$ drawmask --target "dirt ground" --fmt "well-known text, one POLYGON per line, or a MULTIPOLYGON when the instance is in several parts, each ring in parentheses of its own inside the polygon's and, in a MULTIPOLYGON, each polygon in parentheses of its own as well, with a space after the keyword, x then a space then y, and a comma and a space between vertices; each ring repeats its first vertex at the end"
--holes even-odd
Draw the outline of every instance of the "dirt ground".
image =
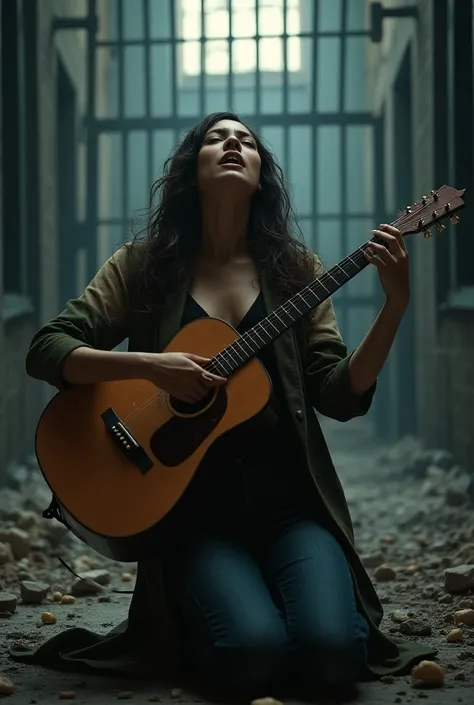
MULTIPOLYGON (((375 445, 363 420, 346 424, 324 423, 325 432, 350 506, 356 530, 356 544, 385 608, 383 627, 388 632, 434 645, 439 649, 438 660, 445 674, 444 685, 434 688, 414 686, 412 675, 363 685, 355 702, 376 705, 425 701, 430 705, 474 704, 474 527, 473 468, 459 468, 452 457, 442 451, 424 449, 413 439, 405 439, 390 449, 375 445)), ((106 560, 63 532, 61 526, 38 516, 50 498, 32 458, 30 465, 15 469, 0 496, 0 673, 13 682, 13 693, 4 699, 11 705, 54 703, 68 692, 76 704, 105 705, 124 699, 137 704, 152 702, 204 702, 198 695, 179 690, 181 683, 173 684, 177 690, 157 687, 157 683, 56 672, 16 663, 9 659, 8 646, 18 642, 34 644, 70 626, 83 626, 104 633, 126 617, 130 596, 110 594, 110 602, 102 602, 104 593, 76 598, 72 605, 52 601, 53 591, 72 592, 75 579, 57 562, 57 554, 70 561, 81 575, 94 568, 96 580, 118 589, 132 589, 135 567, 106 560), (41 624, 41 613, 53 612, 56 624, 41 624), (20 584, 24 581, 44 582, 48 590, 44 599, 41 585, 20 584), (24 604, 29 600, 42 600, 37 604, 24 604)))

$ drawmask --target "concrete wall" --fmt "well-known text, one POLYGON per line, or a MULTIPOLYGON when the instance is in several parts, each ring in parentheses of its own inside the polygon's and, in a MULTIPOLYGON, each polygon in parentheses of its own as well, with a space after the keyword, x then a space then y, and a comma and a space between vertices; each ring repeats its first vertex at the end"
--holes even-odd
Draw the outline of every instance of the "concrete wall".
MULTIPOLYGON (((415 312, 416 348, 417 423, 419 435, 430 445, 447 447, 455 453, 461 463, 472 466, 474 459, 474 299, 472 306, 457 307, 448 303, 455 291, 449 291, 447 302, 440 300, 437 291, 437 272, 440 264, 436 233, 433 228, 435 236, 429 241, 418 235, 414 239, 414 253, 412 265, 413 289, 411 305, 415 312)), ((369 45, 367 54, 368 90, 374 112, 384 111, 386 118, 386 202, 388 211, 404 206, 394 202, 393 150, 396 143, 391 112, 393 101, 394 85, 405 50, 410 45, 412 50, 413 154, 407 153, 406 168, 413 171, 413 201, 442 184, 435 182, 435 154, 440 145, 436 143, 434 128, 435 107, 434 102, 435 80, 433 61, 437 47, 434 38, 434 1, 420 0, 414 3, 420 12, 418 24, 410 19, 384 20, 384 39, 381 45, 369 45)), ((453 226, 448 225, 447 233, 437 237, 456 238, 453 226)), ((449 183, 454 177, 447 168, 442 183, 449 183)), ((384 2, 384 6, 407 5, 411 3, 404 2, 384 2)), ((464 184, 450 184, 459 187, 464 184)))
MULTIPOLYGON (((57 210, 57 121, 56 106, 58 59, 62 61, 76 94, 77 122, 79 126, 85 110, 86 80, 86 48, 85 33, 79 30, 70 30, 53 33, 52 26, 55 17, 81 16, 87 12, 87 0, 43 0, 38 4, 37 25, 37 50, 34 64, 27 69, 36 72, 38 91, 37 147, 38 151, 38 217, 37 230, 34 234, 37 246, 37 261, 30 262, 30 266, 38 275, 38 296, 28 296, 22 291, 15 311, 5 300, 0 277, 0 347, 1 360, 0 371, 0 483, 8 464, 22 461, 33 450, 34 430, 42 408, 50 393, 41 383, 28 379, 24 370, 24 359, 33 334, 43 321, 59 312, 64 305, 59 296, 59 252, 57 210)), ((84 211, 83 195, 84 163, 83 155, 78 160, 77 216, 84 211)), ((0 233, 0 242, 14 233, 0 233)), ((35 258, 35 253, 31 250, 26 253, 26 257, 35 258)), ((84 145, 80 145, 78 140, 76 150, 84 152, 84 145)), ((98 3, 98 10, 102 12, 105 3, 98 3)))

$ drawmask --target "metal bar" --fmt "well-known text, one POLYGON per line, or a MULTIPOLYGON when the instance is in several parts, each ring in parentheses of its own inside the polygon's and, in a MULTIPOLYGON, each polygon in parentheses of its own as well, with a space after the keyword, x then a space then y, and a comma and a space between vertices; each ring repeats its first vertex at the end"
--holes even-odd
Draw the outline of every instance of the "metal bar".
POLYGON ((289 137, 288 114, 288 59, 287 55, 288 49, 287 22, 287 0, 283 0, 283 6, 282 10, 283 14, 283 28, 284 36, 281 40, 283 43, 283 113, 285 122, 284 123, 284 139, 283 143, 284 161, 285 169, 289 171, 289 137))
MULTIPOLYGON (((125 62, 124 57, 125 45, 123 39, 124 32, 123 9, 123 0, 117 0, 118 40, 118 60, 119 74, 118 78, 119 84, 118 92, 119 100, 119 110, 118 119, 121 126, 121 140, 122 162, 121 185, 121 212, 123 221, 127 223, 128 217, 128 186, 127 179, 129 172, 128 143, 128 131, 122 128, 125 124, 125 97, 124 93, 125 71, 124 72, 125 62)), ((121 237, 125 240, 125 227, 121 237)), ((142 129, 148 129, 145 125, 142 129)))
POLYGON ((256 59, 256 70, 255 93, 255 109, 257 120, 261 113, 261 83, 260 60, 260 31, 259 14, 260 10, 259 5, 259 0, 255 0, 256 33, 255 37, 249 37, 255 41, 256 59))
MULTIPOLYGON (((371 32, 363 31, 358 31, 348 31, 346 34, 347 37, 369 37, 371 32)), ((123 46, 142 46, 142 39, 128 39, 123 41, 123 46)), ((335 31, 323 31, 318 33, 317 37, 339 37, 341 32, 335 31)), ((169 44, 170 40, 167 38, 150 38, 150 45, 169 44)), ((108 46, 115 46, 118 40, 101 40, 97 42, 97 47, 108 46)), ((291 37, 298 37, 302 39, 309 39, 313 38, 313 32, 299 32, 301 33, 292 34, 291 37)), ((261 38, 257 27, 257 31, 255 35, 249 35, 244 38, 255 41, 261 38)), ((268 34, 264 38, 285 38, 285 34, 268 34)), ((181 44, 188 40, 182 37, 175 37, 173 41, 177 44, 181 44)), ((256 0, 256 10, 259 5, 259 0, 256 0)), ((258 13, 255 14, 258 18, 258 13)))
POLYGON ((227 81, 227 107, 231 112, 233 109, 234 88, 233 73, 233 0, 228 0, 229 31, 228 44, 229 65, 227 81))
MULTIPOLYGON (((104 218, 97 221, 100 225, 120 225, 124 222, 119 218, 104 218)), ((340 217, 339 214, 319 212, 319 217, 327 221, 339 221, 340 217)), ((351 220, 356 220, 367 221, 368 219, 373 220, 374 215, 372 211, 370 213, 351 215, 351 220)), ((297 215, 301 219, 310 219, 313 215, 310 213, 301 213, 297 215)), ((361 239, 361 244, 363 242, 361 239)))
MULTIPOLYGON (((91 22, 87 35, 88 40, 87 53, 87 140, 86 177, 87 181, 86 192, 86 219, 87 227, 83 229, 86 253, 86 270, 88 279, 92 279, 97 269, 97 234, 96 227, 98 212, 98 170, 99 166, 98 153, 98 133, 95 129, 91 129, 96 118, 96 78, 95 63, 97 54, 96 49, 96 39, 97 23, 94 30, 91 22)), ((96 18, 96 0, 88 0, 88 15, 96 18)))
MULTIPOLYGON (((151 117, 151 58, 150 35, 150 23, 149 0, 142 0, 144 25, 144 43, 145 59, 144 63, 145 69, 145 116, 149 121, 151 117)), ((153 132, 148 124, 146 133, 147 143, 146 166, 147 184, 151 184, 153 177, 153 132)))
POLYGON ((171 120, 174 125, 177 114, 177 58, 176 54, 177 50, 176 37, 176 7, 175 0, 170 0, 170 26, 171 36, 172 58, 171 66, 172 96, 172 113, 171 120))
POLYGON ((319 247, 318 228, 319 219, 318 216, 318 177, 317 160, 318 156, 317 143, 318 136, 319 116, 317 112, 318 74, 318 42, 319 10, 319 0, 315 0, 313 4, 313 34, 312 57, 312 76, 311 99, 310 110, 314 118, 312 122, 312 142, 311 146, 312 150, 311 167, 312 205, 312 248, 316 253, 319 247))
MULTIPOLYGON (((87 118, 87 124, 98 132, 142 130, 147 128, 147 122, 155 129, 172 129, 176 127, 178 130, 187 128, 193 121, 193 116, 178 116, 174 117, 152 117, 149 121, 143 117, 129 117, 123 122, 117 118, 100 118, 95 120, 87 118)), ((363 112, 359 113, 324 113, 318 114, 318 124, 323 125, 373 125, 377 119, 370 113, 363 112)), ((252 114, 248 115, 242 115, 242 119, 250 120, 255 127, 274 126, 281 126, 283 122, 281 115, 272 113, 264 114, 260 113, 259 115, 252 114)), ((312 125, 315 117, 309 113, 291 113, 291 122, 295 125, 312 125)))
POLYGON ((200 54, 201 58, 201 62, 199 80, 199 107, 200 117, 204 117, 205 107, 205 80, 206 58, 205 53, 207 38, 205 32, 205 0, 201 0, 201 44, 200 46, 201 50, 200 54))
MULTIPOLYGON (((339 166, 340 174, 341 202, 341 247, 343 255, 348 252, 347 231, 348 220, 347 217, 347 130, 345 125, 341 125, 339 129, 341 138, 340 151, 340 162, 339 166)), ((345 94, 346 80, 345 82, 346 70, 346 38, 345 33, 347 25, 348 0, 342 0, 341 7, 340 64, 339 91, 339 110, 342 115, 344 112, 345 94)), ((342 320, 342 330, 348 331, 348 291, 346 287, 342 288, 341 295, 344 306, 342 320)))

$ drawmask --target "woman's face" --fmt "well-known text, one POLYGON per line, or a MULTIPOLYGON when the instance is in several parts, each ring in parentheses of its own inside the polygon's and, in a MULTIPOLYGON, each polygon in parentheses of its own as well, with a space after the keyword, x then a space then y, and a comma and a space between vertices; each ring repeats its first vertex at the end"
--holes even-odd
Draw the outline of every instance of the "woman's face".
POLYGON ((221 188, 236 189, 242 194, 250 196, 257 190, 259 184, 261 161, 258 151, 256 141, 247 128, 240 123, 232 120, 221 120, 213 125, 207 132, 198 156, 197 169, 197 183, 200 193, 211 193, 221 188))

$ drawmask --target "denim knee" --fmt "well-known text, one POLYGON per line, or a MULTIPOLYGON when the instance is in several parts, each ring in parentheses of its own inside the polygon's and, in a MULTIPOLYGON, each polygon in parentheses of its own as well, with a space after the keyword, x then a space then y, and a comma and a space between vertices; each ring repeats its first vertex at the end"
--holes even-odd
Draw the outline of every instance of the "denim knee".
POLYGON ((240 625, 223 638, 216 640, 211 649, 209 662, 214 680, 217 679, 228 688, 229 686, 236 691, 260 694, 268 687, 278 682, 284 670, 288 641, 284 625, 270 622, 266 623, 255 621, 245 625, 240 625))
POLYGON ((364 628, 366 623, 361 618, 362 628, 353 631, 343 631, 339 634, 326 634, 321 633, 299 641, 294 648, 294 661, 299 682, 304 689, 315 690, 326 687, 333 690, 344 690, 352 687, 356 684, 363 672, 367 656, 367 644, 368 628, 364 628))

